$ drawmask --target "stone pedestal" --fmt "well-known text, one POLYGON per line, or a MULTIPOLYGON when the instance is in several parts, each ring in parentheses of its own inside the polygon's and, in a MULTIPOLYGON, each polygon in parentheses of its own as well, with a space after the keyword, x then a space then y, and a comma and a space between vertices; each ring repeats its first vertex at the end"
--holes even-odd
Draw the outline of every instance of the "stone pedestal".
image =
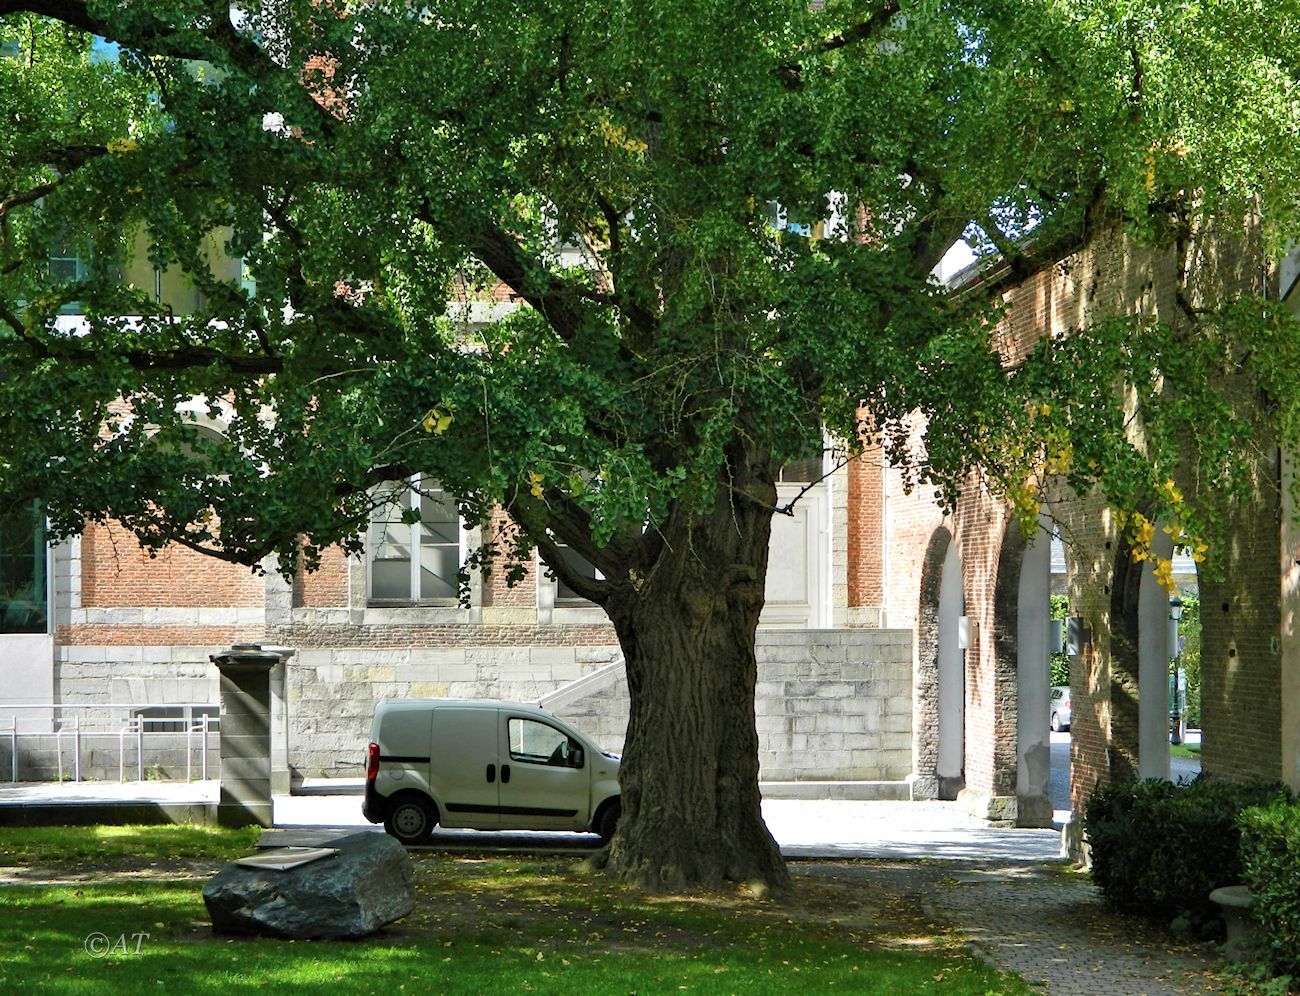
POLYGON ((1226 937, 1223 953, 1228 960, 1234 962, 1249 962, 1257 960, 1265 944, 1265 939, 1252 913, 1254 898, 1246 885, 1230 885, 1214 889, 1209 896, 1210 901, 1218 905, 1225 921, 1226 937))
POLYGON ((270 680, 272 669, 284 659, 281 652, 252 644, 235 646, 210 658, 219 669, 221 709, 220 732, 220 794, 218 808, 218 822, 223 826, 272 825, 271 738, 271 695, 270 680))
POLYGON ((272 668, 269 678, 270 689, 271 739, 271 790, 273 795, 291 795, 292 785, 288 747, 289 712, 288 707, 288 660, 296 652, 292 649, 278 646, 264 646, 263 650, 277 653, 281 658, 272 668))

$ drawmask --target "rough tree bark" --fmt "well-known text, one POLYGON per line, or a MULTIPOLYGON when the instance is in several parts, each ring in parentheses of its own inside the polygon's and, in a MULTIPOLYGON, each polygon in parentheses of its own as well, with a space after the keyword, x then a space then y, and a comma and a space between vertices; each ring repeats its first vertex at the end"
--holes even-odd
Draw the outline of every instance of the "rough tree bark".
POLYGON ((662 551, 642 585, 613 591, 605 605, 625 654, 631 709, 622 767, 622 815, 617 832, 600 860, 616 876, 652 889, 716 888, 727 882, 757 883, 780 894, 789 888, 788 875, 778 849, 761 817, 754 698, 756 679, 755 632, 763 603, 774 490, 773 475, 731 464, 732 475, 709 516, 682 516, 667 523, 662 551))

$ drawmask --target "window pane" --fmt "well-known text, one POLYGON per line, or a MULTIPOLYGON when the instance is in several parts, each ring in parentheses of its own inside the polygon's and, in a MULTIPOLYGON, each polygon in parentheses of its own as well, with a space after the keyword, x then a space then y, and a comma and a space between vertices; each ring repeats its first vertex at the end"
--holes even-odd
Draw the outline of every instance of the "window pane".
POLYGON ((420 595, 421 599, 440 598, 457 598, 457 575, 459 564, 459 546, 435 545, 422 545, 420 553, 420 595))
POLYGON ((546 724, 529 720, 511 718, 509 722, 510 750, 512 759, 542 763, 548 763, 560 747, 568 744, 568 736, 546 724))
POLYGON ((67 283, 79 279, 81 269, 79 260, 75 258, 59 257, 51 257, 48 262, 50 278, 55 283, 67 283))
MULTIPOLYGON (((566 546, 560 546, 560 552, 566 565, 575 573, 587 578, 597 579, 597 572, 594 566, 576 551, 566 546)), ((557 587, 556 594, 557 600, 571 600, 585 601, 585 599, 570 587, 557 575, 556 580, 557 587)))
POLYGON ((383 521, 372 524, 371 533, 372 555, 374 560, 402 560, 410 562, 410 541, 411 527, 399 521, 383 521))
POLYGON ((43 515, 37 502, 17 511, 0 517, 0 633, 43 633, 47 631, 47 603, 46 552, 43 515))
POLYGON ((406 601, 455 599, 458 595, 461 529, 456 504, 430 481, 417 479, 413 482, 390 482, 375 495, 379 505, 372 514, 368 543, 371 571, 370 596, 375 600, 406 601), (419 512, 420 522, 402 522, 402 516, 413 508, 419 512))
POLYGON ((460 525, 454 499, 440 492, 420 496, 421 523, 424 535, 423 543, 452 544, 459 546, 460 525))
POLYGON ((377 510, 376 514, 385 517, 371 523, 369 542, 371 554, 371 598, 411 600, 411 555, 410 546, 411 526, 400 522, 396 517, 400 516, 401 507, 389 505, 377 510))
POLYGON ((780 481, 786 483, 801 483, 817 481, 821 479, 824 473, 821 454, 816 456, 790 462, 782 467, 779 476, 780 481))
POLYGON ((372 564, 371 587, 371 596, 376 599, 411 600, 411 576, 409 560, 390 560, 388 561, 376 561, 372 564))
POLYGON ((421 599, 456 598, 458 593, 457 573, 460 561, 460 525, 454 499, 440 491, 430 491, 419 496, 420 522, 420 595, 421 599))

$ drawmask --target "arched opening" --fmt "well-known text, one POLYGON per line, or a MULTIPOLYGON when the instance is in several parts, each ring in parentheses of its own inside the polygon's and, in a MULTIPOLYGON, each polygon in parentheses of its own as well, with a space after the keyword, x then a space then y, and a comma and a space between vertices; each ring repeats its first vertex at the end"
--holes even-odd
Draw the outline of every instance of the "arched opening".
POLYGON ((1203 735, 1201 713, 1201 605, 1198 567, 1187 551, 1174 551, 1172 577, 1179 588, 1170 599, 1170 631, 1171 643, 1169 668, 1170 748, 1170 778, 1175 781, 1190 781, 1202 773, 1201 751, 1203 735))
POLYGON ((1066 550, 1060 525, 1052 524, 1050 558, 1048 651, 1049 689, 1048 723, 1051 763, 1048 795, 1054 812, 1054 823, 1069 820, 1072 772, 1071 751, 1074 706, 1066 641, 1067 620, 1072 613, 1068 594, 1066 550))
POLYGON ((937 770, 940 799, 956 799, 959 791, 964 787, 965 735, 965 702, 966 696, 965 655, 961 637, 961 620, 964 613, 961 560, 954 542, 949 541, 942 565, 938 601, 938 695, 938 747, 937 770))

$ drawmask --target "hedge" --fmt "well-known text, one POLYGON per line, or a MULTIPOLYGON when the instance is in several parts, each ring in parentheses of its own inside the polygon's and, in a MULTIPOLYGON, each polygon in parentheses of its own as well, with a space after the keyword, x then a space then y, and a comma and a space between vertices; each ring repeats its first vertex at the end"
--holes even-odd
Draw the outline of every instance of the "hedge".
POLYGON ((1249 807, 1291 800, 1290 791, 1280 784, 1226 782, 1203 777, 1189 784, 1177 785, 1159 779, 1099 786, 1087 800, 1083 827, 1091 847, 1092 876, 1108 901, 1121 909, 1168 922, 1185 915, 1202 931, 1216 928, 1219 910, 1207 897, 1214 888, 1243 882, 1239 815, 1249 807))
POLYGON ((1245 880, 1254 898, 1252 911, 1268 941, 1267 955, 1272 971, 1293 977, 1300 976, 1300 805, 1279 802, 1272 805, 1248 809, 1241 814, 1239 823, 1242 830, 1242 852, 1245 880))

